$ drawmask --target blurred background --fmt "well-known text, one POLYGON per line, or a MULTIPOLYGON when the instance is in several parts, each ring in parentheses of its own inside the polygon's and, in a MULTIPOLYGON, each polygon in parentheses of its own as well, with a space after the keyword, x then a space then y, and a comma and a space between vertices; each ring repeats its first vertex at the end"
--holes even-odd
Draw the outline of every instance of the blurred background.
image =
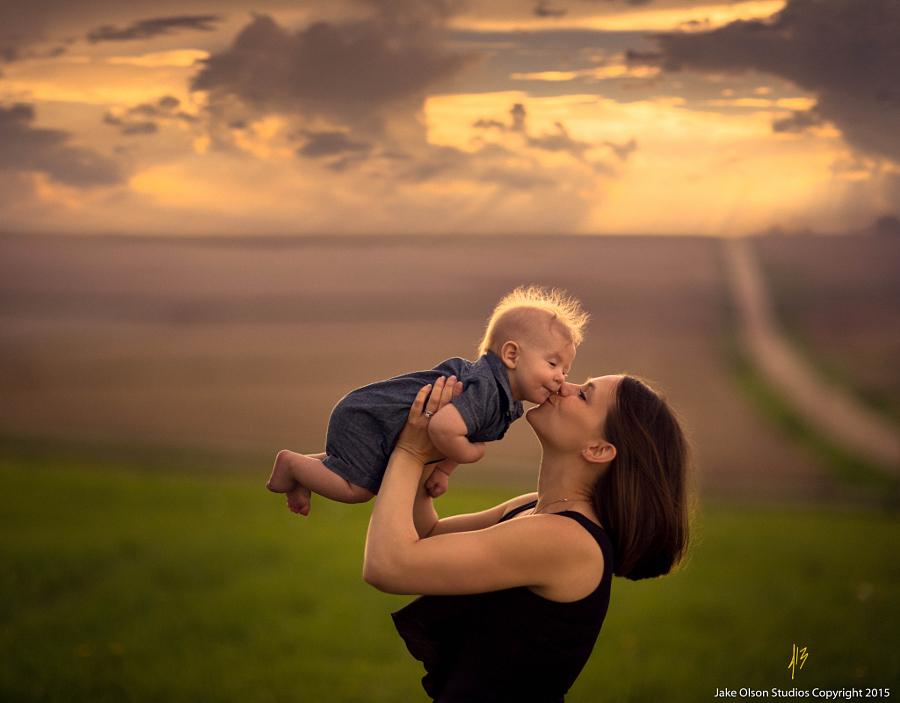
MULTIPOLYGON (((423 700, 420 667, 406 652, 387 615, 409 599, 379 594, 359 578, 369 507, 315 502, 308 520, 293 515, 263 486, 277 450, 321 451, 330 407, 352 388, 459 356, 472 357, 494 303, 518 284, 558 285, 580 299, 592 317, 571 378, 628 371, 662 389, 683 418, 693 444, 696 505, 690 558, 677 574, 648 582, 615 581, 610 612, 592 658, 570 695, 571 701, 706 701, 720 688, 884 688, 900 683, 898 535, 900 419, 900 6, 890 0, 515 2, 289 2, 19 3, 0 5, 0 483, 7 498, 0 509, 0 699, 29 701, 374 701, 423 700), (789 670, 794 644, 810 653, 802 670, 789 670)), ((540 451, 523 421, 479 463, 456 473, 440 513, 478 510, 534 487, 540 451)))

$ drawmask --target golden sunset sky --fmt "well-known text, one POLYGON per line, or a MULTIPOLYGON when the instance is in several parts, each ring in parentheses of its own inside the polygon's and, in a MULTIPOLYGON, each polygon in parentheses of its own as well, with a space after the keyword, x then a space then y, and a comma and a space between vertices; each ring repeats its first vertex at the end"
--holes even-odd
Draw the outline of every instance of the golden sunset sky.
POLYGON ((778 228, 835 232, 863 228, 884 215, 900 214, 900 3, 896 0, 469 0, 313 0, 309 2, 221 0, 90 0, 4 0, 0 10, 0 229, 11 232, 214 234, 403 233, 554 233, 747 234, 778 228))

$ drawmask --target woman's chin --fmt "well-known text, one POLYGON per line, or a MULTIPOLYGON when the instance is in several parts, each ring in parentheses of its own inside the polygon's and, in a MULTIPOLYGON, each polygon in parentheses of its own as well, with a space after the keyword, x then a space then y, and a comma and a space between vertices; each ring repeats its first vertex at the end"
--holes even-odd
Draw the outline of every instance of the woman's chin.
POLYGON ((525 413, 525 418, 528 423, 533 426, 533 417, 540 417, 540 411, 548 405, 549 403, 545 401, 545 402, 535 405, 529 409, 525 413), (539 413, 536 416, 535 413, 539 413))

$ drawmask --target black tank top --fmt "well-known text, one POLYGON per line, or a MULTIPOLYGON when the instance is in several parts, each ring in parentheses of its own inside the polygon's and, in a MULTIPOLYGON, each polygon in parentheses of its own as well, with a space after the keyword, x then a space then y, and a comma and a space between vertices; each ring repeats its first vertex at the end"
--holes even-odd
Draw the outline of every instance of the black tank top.
MULTIPOLYGON (((589 658, 607 612, 613 568, 613 546, 604 529, 574 510, 555 513, 574 519, 594 537, 603 552, 604 569, 596 589, 582 600, 566 603, 547 600, 524 586, 481 594, 453 596, 422 596, 392 615, 397 629, 414 657, 422 661, 427 672, 421 683, 430 697, 441 703, 498 703, 506 701, 529 701, 544 703, 561 701, 589 658)), ((537 505, 535 501, 513 509, 501 518, 501 522, 537 505)))

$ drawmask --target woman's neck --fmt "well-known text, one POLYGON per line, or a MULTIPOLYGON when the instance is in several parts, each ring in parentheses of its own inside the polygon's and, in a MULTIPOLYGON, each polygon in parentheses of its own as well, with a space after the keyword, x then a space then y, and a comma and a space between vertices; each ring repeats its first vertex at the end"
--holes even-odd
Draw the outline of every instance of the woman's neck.
POLYGON ((545 453, 542 458, 538 482, 538 509, 554 502, 558 505, 582 501, 589 504, 592 499, 593 482, 596 478, 580 459, 555 456, 549 456, 545 453))

